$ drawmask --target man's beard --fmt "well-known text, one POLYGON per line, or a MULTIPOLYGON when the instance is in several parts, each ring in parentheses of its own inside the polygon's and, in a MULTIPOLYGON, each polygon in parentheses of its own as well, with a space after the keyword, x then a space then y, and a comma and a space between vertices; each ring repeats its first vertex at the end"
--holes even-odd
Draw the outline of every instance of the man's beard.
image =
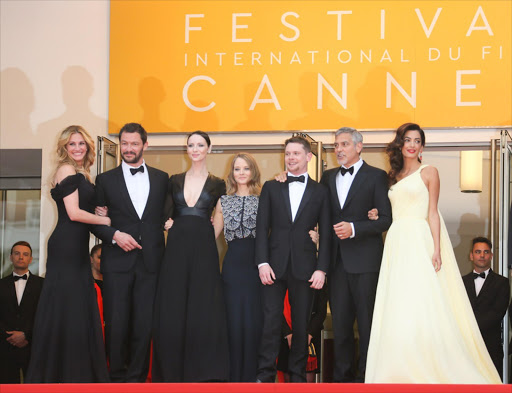
POLYGON ((122 152, 121 154, 123 161, 128 164, 137 163, 142 157, 143 151, 142 149, 138 155, 137 154, 131 158, 127 158, 122 152))

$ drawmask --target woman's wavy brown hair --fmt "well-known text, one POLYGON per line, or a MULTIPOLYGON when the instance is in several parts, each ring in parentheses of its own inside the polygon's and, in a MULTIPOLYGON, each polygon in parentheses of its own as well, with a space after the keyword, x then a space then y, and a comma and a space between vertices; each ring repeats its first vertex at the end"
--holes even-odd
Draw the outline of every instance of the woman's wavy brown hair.
POLYGON ((251 178, 248 183, 249 193, 252 195, 259 195, 261 191, 261 179, 260 171, 258 167, 257 163, 253 156, 248 153, 242 152, 236 154, 233 158, 231 163, 229 173, 227 177, 227 195, 231 195, 235 194, 238 190, 238 186, 234 178, 234 169, 235 161, 239 158, 243 159, 248 165, 251 172, 251 178))
MULTIPOLYGON (((81 173, 91 182, 90 168, 93 164, 95 160, 95 147, 94 142, 90 135, 83 127, 76 125, 72 125, 62 131, 58 138, 56 151, 57 157, 57 165, 52 179, 54 178, 56 172, 60 166, 68 164, 73 166, 77 173, 81 173), (86 143, 87 147, 87 152, 84 158, 83 166, 79 166, 75 160, 70 157, 66 149, 66 146, 73 134, 80 134, 86 143)), ((54 180, 52 180, 52 184, 53 185, 54 180)))
MULTIPOLYGON (((404 139, 406 132, 413 130, 417 130, 420 134, 422 147, 425 145, 425 133, 418 124, 412 123, 404 123, 396 131, 395 138, 387 145, 386 150, 387 155, 388 155, 391 168, 388 174, 389 185, 393 185, 397 182, 396 178, 402 169, 404 164, 403 161, 402 149, 404 144, 404 139)), ((421 164, 421 161, 418 157, 418 160, 421 164)))

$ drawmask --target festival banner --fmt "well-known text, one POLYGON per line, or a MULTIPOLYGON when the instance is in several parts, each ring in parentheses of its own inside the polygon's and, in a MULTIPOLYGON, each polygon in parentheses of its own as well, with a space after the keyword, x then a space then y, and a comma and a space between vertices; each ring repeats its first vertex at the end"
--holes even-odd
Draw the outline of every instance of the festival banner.
POLYGON ((512 2, 507 0, 453 1, 263 1, 153 1, 111 0, 110 43, 109 120, 117 124, 134 121, 141 122, 148 131, 156 133, 187 132, 195 130, 222 131, 328 130, 346 126, 362 129, 392 129, 408 121, 435 128, 508 126, 512 124, 511 50, 512 46, 512 2))

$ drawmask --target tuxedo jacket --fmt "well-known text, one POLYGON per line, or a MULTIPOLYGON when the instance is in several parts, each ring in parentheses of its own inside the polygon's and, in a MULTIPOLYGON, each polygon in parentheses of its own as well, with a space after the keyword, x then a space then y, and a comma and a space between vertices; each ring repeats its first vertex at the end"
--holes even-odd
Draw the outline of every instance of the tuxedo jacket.
POLYGON ((146 165, 148 172, 150 188, 148 198, 142 218, 139 217, 130 198, 121 166, 115 168, 99 175, 96 180, 96 202, 98 206, 107 206, 109 216, 111 220, 111 226, 95 226, 90 230, 103 241, 101 271, 105 273, 114 272, 123 272, 131 270, 135 263, 139 249, 126 252, 117 245, 111 243, 116 230, 130 234, 142 247, 143 258, 146 269, 153 273, 158 271, 163 255, 165 246, 164 241, 163 226, 165 217, 164 210, 168 179, 167 173, 146 165))
POLYGON ((274 180, 265 182, 259 200, 256 231, 256 246, 255 261, 257 265, 265 262, 269 263, 278 279, 285 277, 289 261, 291 265, 291 272, 296 279, 303 280, 309 280, 313 272, 317 270, 328 271, 330 256, 330 236, 324 234, 330 233, 330 215, 328 193, 325 187, 308 177, 307 184, 294 221, 292 219, 288 183, 282 183, 274 180), (309 231, 314 229, 318 223, 320 238, 318 252, 316 245, 310 238, 309 231))
POLYGON ((336 185, 336 177, 339 167, 328 170, 322 176, 321 183, 329 189, 331 208, 331 227, 332 245, 331 258, 332 268, 337 262, 338 252, 341 257, 345 270, 349 273, 360 273, 379 272, 383 248, 382 234, 390 227, 392 220, 390 202, 388 196, 388 186, 386 173, 382 170, 371 166, 364 162, 355 176, 350 188, 343 209, 340 205, 336 185), (332 229, 333 225, 343 221, 353 223, 356 237, 340 240, 332 229), (379 220, 373 221, 368 218, 368 211, 374 208, 378 209, 379 220))
POLYGON ((0 280, 0 358, 4 360, 12 359, 14 357, 21 363, 28 362, 30 351, 30 347, 35 316, 38 303, 43 284, 44 279, 34 274, 29 275, 20 305, 18 305, 13 275, 12 274, 0 280), (23 348, 18 348, 13 346, 6 341, 9 335, 5 332, 14 330, 24 332, 29 345, 23 348))
POLYGON ((486 346, 493 361, 503 359, 503 351, 501 337, 501 322, 508 308, 510 295, 510 288, 508 279, 490 270, 477 297, 476 294, 474 279, 471 272, 462 278, 480 330, 486 346))

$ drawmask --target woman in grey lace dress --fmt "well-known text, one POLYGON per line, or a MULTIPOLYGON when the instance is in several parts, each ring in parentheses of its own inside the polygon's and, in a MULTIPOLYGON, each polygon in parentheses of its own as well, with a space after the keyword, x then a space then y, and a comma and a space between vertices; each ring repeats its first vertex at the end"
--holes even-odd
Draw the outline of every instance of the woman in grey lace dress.
POLYGON ((256 220, 260 190, 261 186, 259 169, 254 158, 246 153, 239 153, 233 158, 227 180, 227 195, 222 196, 218 202, 215 212, 214 223, 216 237, 223 230, 228 246, 228 250, 224 259, 222 274, 226 307, 229 342, 230 366, 230 382, 252 382, 256 380, 258 350, 262 326, 262 309, 260 297, 260 290, 261 284, 258 274, 258 270, 254 262, 254 252, 256 220))

